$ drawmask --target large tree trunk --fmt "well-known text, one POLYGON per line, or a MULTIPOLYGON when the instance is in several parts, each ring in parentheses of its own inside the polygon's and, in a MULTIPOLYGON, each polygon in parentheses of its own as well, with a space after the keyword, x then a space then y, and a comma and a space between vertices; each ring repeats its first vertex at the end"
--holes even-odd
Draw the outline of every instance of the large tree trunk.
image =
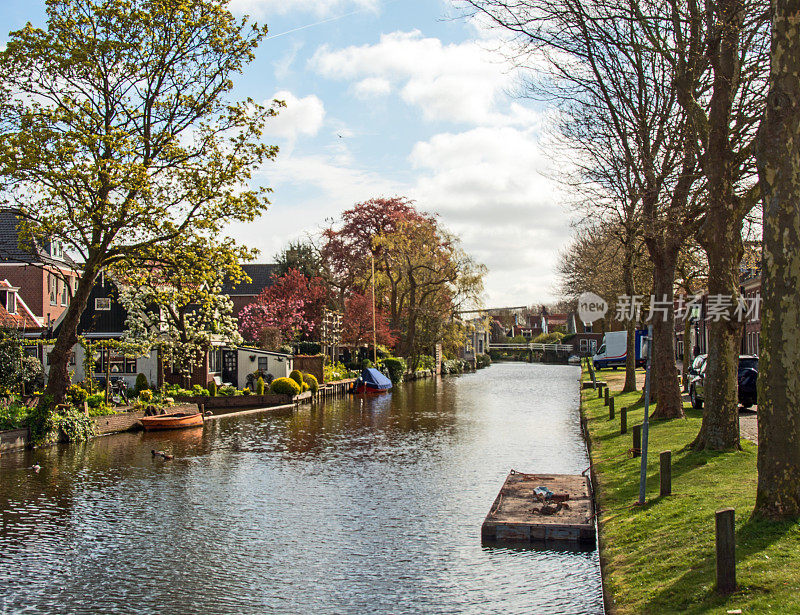
POLYGON ((653 293, 658 301, 664 301, 669 307, 665 314, 657 313, 652 320, 653 330, 653 341, 651 371, 652 387, 657 405, 651 418, 658 419, 679 418, 684 416, 682 399, 678 379, 674 348, 674 311, 672 307, 674 296, 674 285, 677 250, 668 249, 662 251, 659 262, 655 264, 653 280, 653 293))
MULTIPOLYGON (((625 382, 622 391, 623 393, 632 392, 637 390, 636 381, 636 363, 635 340, 636 322, 632 317, 626 321, 626 369, 625 382)), ((625 243, 625 261, 623 265, 623 272, 625 292, 629 297, 633 297, 636 293, 634 274, 634 251, 630 241, 625 243)))
MULTIPOLYGON (((69 363, 72 350, 78 341, 77 328, 82 314, 86 306, 99 271, 97 264, 90 257, 78 282, 76 291, 61 322, 58 337, 54 346, 49 355, 49 362, 50 366, 46 388, 40 402, 40 407, 44 410, 49 401, 53 404, 63 403, 66 391, 70 384, 69 363)), ((91 374, 86 374, 86 378, 91 378, 91 374)))
POLYGON ((770 88, 765 116, 760 127, 757 152, 760 182, 763 199, 763 232, 761 350, 758 384, 758 482, 754 515, 777 520, 800 517, 800 364, 798 360, 800 333, 800 210, 800 95, 800 3, 796 0, 773 0, 773 10, 770 88))
MULTIPOLYGON (((700 431, 692 445, 697 450, 707 449, 716 450, 738 449, 740 440, 738 406, 738 358, 741 340, 741 326, 731 309, 727 309, 726 318, 714 320, 715 316, 710 313, 710 333, 708 345, 708 365, 705 378, 704 412, 700 431)), ((729 214, 721 214, 718 209, 709 212, 710 228, 716 229, 714 238, 706 246, 709 263, 708 292, 710 309, 718 296, 735 304, 738 298, 739 266, 743 252, 741 236, 741 225, 734 222, 729 214)))
MULTIPOLYGON (((730 139, 731 112, 740 72, 739 44, 744 13, 742 0, 719 0, 714 7, 716 33, 709 53, 714 75, 713 88, 710 104, 708 145, 704 159, 705 172, 708 179, 709 207, 700 240, 708 255, 709 269, 708 289, 710 306, 720 297, 736 302, 739 289, 739 266, 743 253, 741 236, 744 213, 736 197, 734 175, 736 171, 730 139)), ((735 322, 732 309, 721 319, 715 320, 712 313, 708 353, 709 357, 705 386, 704 411, 701 429, 692 446, 696 449, 722 450, 739 448, 738 397, 737 373, 741 323, 735 322)))

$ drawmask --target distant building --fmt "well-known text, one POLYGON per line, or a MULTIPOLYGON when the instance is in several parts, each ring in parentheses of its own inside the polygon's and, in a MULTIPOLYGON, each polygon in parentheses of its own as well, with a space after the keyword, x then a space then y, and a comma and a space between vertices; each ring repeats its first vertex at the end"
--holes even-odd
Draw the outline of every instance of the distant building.
POLYGON ((275 264, 245 264, 241 267, 251 280, 250 282, 240 282, 236 284, 227 281, 223 284, 222 293, 229 296, 233 303, 233 315, 237 317, 243 308, 253 302, 261 293, 265 289, 272 286, 274 276, 278 275, 279 269, 279 265, 275 264))
POLYGON ((491 330, 491 322, 488 318, 481 317, 463 322, 466 330, 467 339, 461 354, 461 358, 465 360, 472 361, 476 359, 478 354, 487 354, 490 346, 491 330))

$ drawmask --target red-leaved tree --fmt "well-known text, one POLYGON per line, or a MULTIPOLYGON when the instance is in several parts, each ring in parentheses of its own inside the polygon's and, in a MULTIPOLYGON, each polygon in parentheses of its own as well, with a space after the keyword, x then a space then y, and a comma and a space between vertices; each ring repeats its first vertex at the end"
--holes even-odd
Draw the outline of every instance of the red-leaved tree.
MULTIPOLYGON (((373 325, 372 302, 370 294, 353 293, 345 302, 343 333, 343 342, 357 345, 366 344, 371 345, 373 341, 373 325)), ((375 309, 375 331, 377 343, 389 347, 393 346, 397 340, 396 336, 390 327, 388 317, 383 310, 375 309)))

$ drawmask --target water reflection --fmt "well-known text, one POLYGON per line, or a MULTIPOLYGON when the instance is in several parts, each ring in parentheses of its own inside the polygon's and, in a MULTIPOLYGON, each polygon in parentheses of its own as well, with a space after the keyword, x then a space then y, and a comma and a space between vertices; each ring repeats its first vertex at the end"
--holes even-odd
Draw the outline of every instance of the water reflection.
POLYGON ((0 533, 0 605, 11 611, 27 607, 34 612, 107 613, 355 613, 378 612, 405 613, 602 613, 597 554, 481 546, 480 526, 509 469, 578 473, 588 465, 578 430, 576 368, 504 363, 475 374, 403 385, 388 395, 336 400, 322 405, 304 407, 290 416, 252 416, 211 421, 201 430, 109 436, 80 447, 61 447, 0 457, 2 522, 0 533), (171 462, 151 456, 152 448, 176 455, 171 462), (38 475, 28 469, 36 462, 43 467, 38 475))

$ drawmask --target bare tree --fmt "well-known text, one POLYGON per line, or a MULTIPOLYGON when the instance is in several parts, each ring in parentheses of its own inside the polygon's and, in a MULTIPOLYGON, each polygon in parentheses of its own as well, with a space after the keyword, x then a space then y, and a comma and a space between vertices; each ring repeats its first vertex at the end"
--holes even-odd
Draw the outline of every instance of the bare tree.
POLYGON ((708 290, 710 296, 724 298, 719 304, 722 316, 710 323, 709 358, 704 416, 701 429, 693 445, 697 449, 726 449, 739 447, 737 371, 741 323, 733 316, 739 293, 739 267, 743 252, 742 234, 744 219, 757 203, 758 192, 755 180, 755 162, 752 147, 758 122, 763 112, 767 64, 767 0, 719 0, 702 4, 677 0, 630 0, 632 8, 654 51, 662 55, 677 75, 675 86, 680 103, 692 122, 698 140, 699 162, 706 184, 706 203, 702 223, 698 228, 697 239, 706 251, 709 265, 708 290), (682 32, 688 53, 678 53, 664 42, 664 31, 682 32))
MULTIPOLYGON (((491 19, 495 25, 516 34, 516 57, 536 56, 540 66, 544 57, 546 72, 539 71, 530 89, 559 103, 565 116, 585 122, 584 132, 606 131, 614 142, 616 162, 625 166, 631 191, 622 202, 639 203, 643 237, 653 266, 653 292, 662 310, 654 321, 654 394, 659 403, 655 417, 668 418, 684 415, 675 366, 673 296, 675 269, 681 248, 698 228, 702 202, 696 197, 699 165, 694 121, 678 102, 675 79, 692 77, 691 90, 702 92, 702 70, 678 75, 662 54, 654 51, 634 9, 608 0, 463 0, 466 4, 491 19)), ((686 24, 677 23, 675 31, 667 30, 662 42, 677 55, 694 58, 694 50, 686 46, 694 40, 683 31, 686 24)), ((596 139, 586 146, 593 150, 596 139)))

